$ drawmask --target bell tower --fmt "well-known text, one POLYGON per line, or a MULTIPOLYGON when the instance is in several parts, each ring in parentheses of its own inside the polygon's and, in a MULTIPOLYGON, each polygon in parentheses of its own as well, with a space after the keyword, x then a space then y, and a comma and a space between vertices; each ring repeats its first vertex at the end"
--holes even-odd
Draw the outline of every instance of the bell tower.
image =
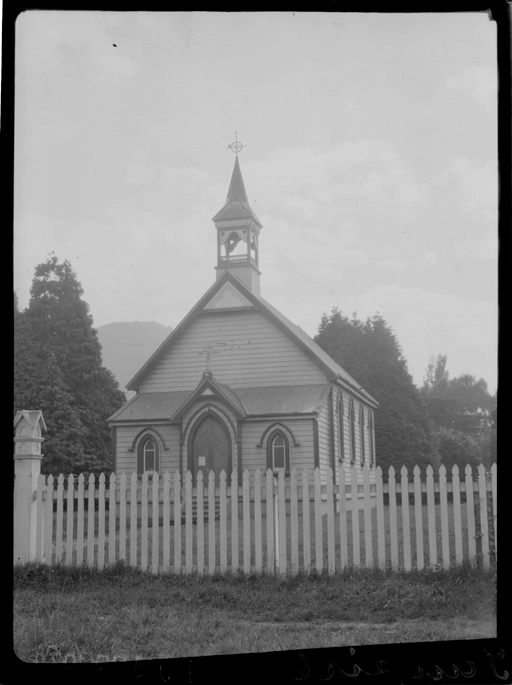
POLYGON ((249 205, 238 159, 238 152, 243 148, 237 139, 230 147, 236 154, 235 162, 227 197, 224 206, 213 218, 217 233, 217 280, 228 270, 256 295, 260 295, 260 285, 259 278, 261 273, 258 268, 259 240, 259 235, 262 225, 249 205))

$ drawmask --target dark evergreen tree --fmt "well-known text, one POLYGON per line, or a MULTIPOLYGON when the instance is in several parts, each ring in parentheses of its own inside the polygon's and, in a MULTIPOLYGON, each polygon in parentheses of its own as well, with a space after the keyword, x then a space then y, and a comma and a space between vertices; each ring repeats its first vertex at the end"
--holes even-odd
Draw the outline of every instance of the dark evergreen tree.
POLYGON ((437 429, 435 433, 436 445, 440 461, 446 467, 448 474, 451 474, 452 467, 456 464, 459 467, 460 473, 463 477, 465 466, 469 464, 473 469, 477 468, 480 462, 481 449, 479 443, 472 437, 458 430, 442 427, 437 429))
POLYGON ((377 464, 386 472, 391 465, 399 469, 403 464, 410 468, 417 464, 423 466, 437 463, 428 416, 415 385, 407 369, 407 364, 395 335, 390 327, 378 313, 364 321, 359 320, 355 313, 350 319, 334 308, 330 316, 323 315, 315 341, 379 402, 380 406, 375 412, 375 429, 377 464))
POLYGON ((111 463, 110 431, 105 419, 124 403, 125 398, 112 374, 101 365, 101 349, 87 303, 82 298, 83 291, 69 262, 59 263, 55 255, 51 256, 36 268, 28 309, 24 312, 15 312, 15 409, 42 409, 48 429, 44 446, 43 469, 47 472, 68 472, 109 470, 111 463))
POLYGON ((474 443, 479 445, 481 460, 489 464, 496 459, 495 411, 496 407, 496 397, 492 397, 488 391, 487 384, 484 379, 477 379, 468 373, 451 379, 446 368, 446 355, 438 355, 437 359, 431 358, 429 363, 421 392, 430 417, 437 433, 442 428, 451 430, 471 438, 474 443))

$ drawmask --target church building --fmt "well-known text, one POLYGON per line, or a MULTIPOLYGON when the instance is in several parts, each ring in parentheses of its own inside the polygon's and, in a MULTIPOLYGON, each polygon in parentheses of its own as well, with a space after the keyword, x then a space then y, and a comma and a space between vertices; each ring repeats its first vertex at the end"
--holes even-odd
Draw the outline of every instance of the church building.
POLYGON ((259 241, 262 225, 249 205, 237 155, 225 205, 213 218, 217 235, 216 281, 126 386, 137 394, 109 418, 113 439, 113 470, 117 473, 138 474, 179 470, 182 476, 190 469, 195 479, 199 470, 215 472, 216 480, 223 469, 230 480, 233 469, 237 471, 240 484, 244 470, 298 470, 320 468, 323 475, 329 466, 336 472, 340 460, 347 470, 354 464, 360 470, 363 464, 370 466, 373 481, 375 465, 374 412, 379 403, 301 329, 260 296, 259 241))

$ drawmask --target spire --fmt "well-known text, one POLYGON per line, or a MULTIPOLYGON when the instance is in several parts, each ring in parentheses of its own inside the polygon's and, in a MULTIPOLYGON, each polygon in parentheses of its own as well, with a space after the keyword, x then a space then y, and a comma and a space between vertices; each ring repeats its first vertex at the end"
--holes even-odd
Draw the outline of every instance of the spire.
POLYGON ((248 204, 248 200, 238 160, 238 156, 236 156, 235 163, 227 196, 226 201, 226 205, 236 201, 244 202, 248 204))
POLYGON ((228 146, 236 155, 234 167, 225 204, 222 208, 213 218, 217 232, 217 279, 221 278, 226 271, 230 272, 255 294, 259 295, 259 280, 260 272, 258 267, 259 241, 259 235, 262 225, 249 205, 237 155, 243 147, 236 137, 235 143, 228 146))
POLYGON ((252 219, 257 223, 260 228, 263 226, 249 205, 248 199, 239 164, 237 155, 225 204, 223 208, 213 217, 213 222, 238 219, 252 219))

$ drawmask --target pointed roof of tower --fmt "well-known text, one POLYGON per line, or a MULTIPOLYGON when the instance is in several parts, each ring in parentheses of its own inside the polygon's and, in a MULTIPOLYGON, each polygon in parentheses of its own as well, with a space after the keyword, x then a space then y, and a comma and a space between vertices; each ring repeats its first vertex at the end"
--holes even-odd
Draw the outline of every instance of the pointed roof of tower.
POLYGON ((235 162, 227 197, 224 207, 213 217, 213 222, 231 220, 252 218, 261 229, 262 225, 252 209, 250 208, 237 156, 235 162))

